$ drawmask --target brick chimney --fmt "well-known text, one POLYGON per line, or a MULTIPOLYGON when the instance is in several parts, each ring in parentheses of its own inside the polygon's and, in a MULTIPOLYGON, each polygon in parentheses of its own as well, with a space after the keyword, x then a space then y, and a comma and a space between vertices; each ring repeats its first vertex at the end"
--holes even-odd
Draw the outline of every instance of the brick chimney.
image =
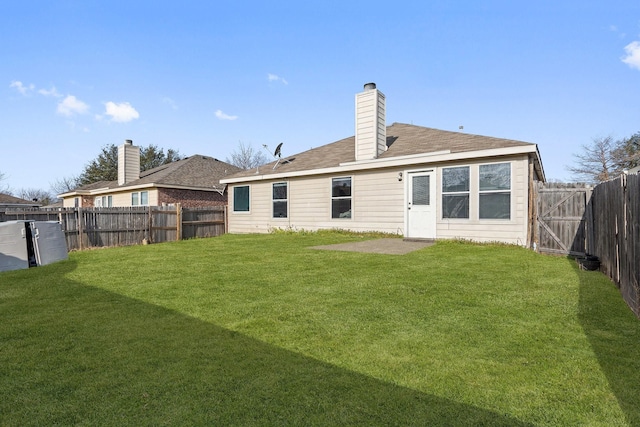
POLYGON ((132 140, 125 140, 124 144, 118 147, 118 185, 123 185, 138 179, 140 178, 140 147, 134 146, 132 140))
POLYGON ((377 90, 375 83, 368 83, 364 85, 364 91, 355 95, 355 161, 375 159, 387 149, 386 142, 386 120, 385 97, 383 93, 377 90))

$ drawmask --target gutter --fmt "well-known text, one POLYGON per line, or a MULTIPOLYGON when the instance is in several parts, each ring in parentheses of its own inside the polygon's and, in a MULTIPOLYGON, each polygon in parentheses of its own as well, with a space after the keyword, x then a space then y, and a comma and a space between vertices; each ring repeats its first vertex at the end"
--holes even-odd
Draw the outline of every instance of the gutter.
POLYGON ((511 155, 535 153, 539 157, 538 149, 536 143, 531 145, 502 148, 460 152, 451 153, 450 150, 438 151, 438 152, 378 159, 373 159, 364 161, 340 163, 338 166, 318 169, 256 175, 234 178, 221 179, 220 184, 229 184, 307 176, 350 172, 353 171, 372 170, 389 167, 410 166, 425 163, 437 163, 468 159, 507 156, 511 155))

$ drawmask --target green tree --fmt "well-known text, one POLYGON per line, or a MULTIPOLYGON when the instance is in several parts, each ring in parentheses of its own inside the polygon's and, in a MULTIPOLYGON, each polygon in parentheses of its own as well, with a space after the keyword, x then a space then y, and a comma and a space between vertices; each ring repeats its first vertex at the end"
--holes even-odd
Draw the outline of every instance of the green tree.
POLYGON ((631 136, 617 142, 612 154, 612 156, 618 170, 622 171, 634 168, 640 165, 640 131, 631 136))
MULTIPOLYGON (((114 181, 118 179, 118 147, 114 144, 103 146, 101 152, 98 156, 87 164, 78 179, 78 185, 85 185, 101 181, 114 181)), ((154 145, 140 148, 140 167, 141 171, 147 170, 185 158, 176 150, 172 149, 168 149, 166 154, 164 150, 154 145)))

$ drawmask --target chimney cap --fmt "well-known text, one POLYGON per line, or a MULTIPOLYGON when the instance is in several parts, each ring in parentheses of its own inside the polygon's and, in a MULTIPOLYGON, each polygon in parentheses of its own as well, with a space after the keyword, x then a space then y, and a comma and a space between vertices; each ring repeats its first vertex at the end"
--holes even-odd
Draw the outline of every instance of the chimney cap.
POLYGON ((365 84, 364 85, 364 90, 366 91, 376 89, 376 84, 372 82, 370 82, 365 84))
POLYGON ((123 142, 128 145, 132 145, 133 141, 131 139, 127 139, 123 142))

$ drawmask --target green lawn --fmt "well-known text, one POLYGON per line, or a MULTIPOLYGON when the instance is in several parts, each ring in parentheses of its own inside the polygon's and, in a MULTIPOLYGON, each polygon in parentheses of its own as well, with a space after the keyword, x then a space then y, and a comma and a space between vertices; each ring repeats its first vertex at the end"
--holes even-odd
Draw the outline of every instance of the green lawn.
POLYGON ((311 246, 359 240, 362 236, 331 232, 294 234, 238 235, 154 245, 105 249, 70 253, 70 260, 28 270, 0 273, 0 425, 456 425, 640 425, 640 325, 610 281, 600 273, 581 271, 567 258, 543 256, 518 247, 445 242, 402 256, 314 250, 311 246))

